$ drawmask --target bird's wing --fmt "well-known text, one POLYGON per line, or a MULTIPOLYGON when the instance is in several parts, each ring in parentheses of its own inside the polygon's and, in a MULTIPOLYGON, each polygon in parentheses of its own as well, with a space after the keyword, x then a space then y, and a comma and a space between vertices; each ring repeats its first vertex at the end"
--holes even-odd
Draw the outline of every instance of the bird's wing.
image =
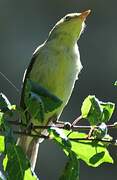
POLYGON ((25 71, 24 73, 22 87, 21 97, 20 101, 20 105, 24 110, 26 108, 24 102, 24 93, 26 82, 27 79, 30 73, 35 62, 37 56, 38 56, 40 49, 43 45, 43 44, 37 48, 38 49, 34 51, 36 52, 34 52, 28 67, 25 71))

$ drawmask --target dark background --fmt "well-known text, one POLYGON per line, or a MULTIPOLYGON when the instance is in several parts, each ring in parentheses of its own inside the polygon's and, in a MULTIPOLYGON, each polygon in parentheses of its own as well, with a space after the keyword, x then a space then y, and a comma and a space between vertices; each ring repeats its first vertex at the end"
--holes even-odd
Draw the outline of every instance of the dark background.
MULTIPOLYGON (((117 89, 112 85, 117 78, 116 72, 117 66, 117 2, 114 0, 52 0, 11 0, 13 1, 5 0, 1 0, 0 3, 0 71, 3 73, 21 90, 21 84, 24 71, 29 63, 30 59, 35 48, 45 40, 51 28, 58 20, 66 14, 72 12, 81 12, 88 9, 93 11, 86 21, 87 26, 84 33, 80 39, 79 44, 81 56, 81 60, 84 67, 80 76, 79 80, 76 84, 73 94, 70 101, 61 118, 67 121, 72 120, 80 114, 81 103, 86 96, 90 94, 95 94, 100 100, 107 101, 112 101, 116 103, 117 99, 117 89)), ((36 168, 36 172, 42 180, 57 180, 64 166, 66 160, 65 156, 58 147, 50 142, 46 141, 40 146, 39 156, 36 168)), ((109 165, 104 164, 97 168, 92 168, 88 167, 83 163, 81 163, 81 169, 80 174, 81 180, 90 179, 100 180, 107 179, 105 180, 115 179, 116 175, 116 162, 114 165, 108 164, 109 165)), ((12 104, 19 103, 20 94, 0 75, 0 90, 7 95, 12 104)), ((116 148, 113 148, 112 154, 115 154, 115 160, 116 158, 116 148)))

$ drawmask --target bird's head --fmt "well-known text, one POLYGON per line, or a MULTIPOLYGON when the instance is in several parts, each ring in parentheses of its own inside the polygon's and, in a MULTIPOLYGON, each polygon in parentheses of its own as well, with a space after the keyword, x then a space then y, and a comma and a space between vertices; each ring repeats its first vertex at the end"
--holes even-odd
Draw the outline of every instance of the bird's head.
POLYGON ((59 21, 58 21, 50 32, 49 35, 49 41, 50 39, 57 38, 66 39, 66 37, 73 40, 77 41, 83 31, 84 30, 86 17, 90 14, 90 10, 87 10, 87 11, 80 13, 72 13, 68 14, 65 16, 59 21))

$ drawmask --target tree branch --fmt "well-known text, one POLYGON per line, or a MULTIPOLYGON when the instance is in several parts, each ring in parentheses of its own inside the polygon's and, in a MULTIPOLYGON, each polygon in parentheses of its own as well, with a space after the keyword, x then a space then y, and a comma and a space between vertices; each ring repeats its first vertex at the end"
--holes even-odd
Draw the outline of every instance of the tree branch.
MULTIPOLYGON (((74 141, 96 141, 106 143, 108 143, 112 145, 117 146, 117 140, 108 140, 104 139, 92 138, 91 137, 89 138, 85 137, 87 138, 68 138, 69 140, 74 141)), ((37 138, 52 139, 49 135, 44 135, 40 134, 42 135, 34 134, 24 131, 17 131, 13 130, 14 135, 15 134, 28 136, 37 138)), ((3 135, 4 135, 4 131, 1 129, 0 130, 0 134, 3 135)), ((50 126, 48 127, 53 127, 51 126, 50 126)))
MULTIPOLYGON (((72 130, 77 131, 81 129, 82 130, 90 130, 92 126, 86 126, 78 125, 74 125, 74 121, 71 125, 69 122, 64 122, 60 123, 58 122, 57 124, 49 126, 50 125, 41 126, 43 125, 37 126, 32 125, 32 129, 34 130, 41 129, 47 129, 52 127, 56 127, 62 129, 68 129, 66 127, 68 126, 66 124, 68 123, 70 125, 70 129, 67 130, 72 130)), ((8 121, 8 123, 12 124, 10 125, 20 126, 27 127, 27 125, 17 121, 8 121)), ((107 125, 107 127, 109 130, 112 129, 117 129, 117 124, 114 123, 114 124, 107 125)), ((95 126, 95 128, 99 128, 99 126, 95 126)))

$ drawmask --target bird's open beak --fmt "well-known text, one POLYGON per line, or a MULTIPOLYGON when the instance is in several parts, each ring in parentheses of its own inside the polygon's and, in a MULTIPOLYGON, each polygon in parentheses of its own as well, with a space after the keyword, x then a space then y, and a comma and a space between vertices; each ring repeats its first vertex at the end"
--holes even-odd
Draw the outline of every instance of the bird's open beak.
POLYGON ((90 14, 91 10, 87 10, 87 11, 82 12, 79 16, 80 19, 84 21, 89 14, 90 14))

